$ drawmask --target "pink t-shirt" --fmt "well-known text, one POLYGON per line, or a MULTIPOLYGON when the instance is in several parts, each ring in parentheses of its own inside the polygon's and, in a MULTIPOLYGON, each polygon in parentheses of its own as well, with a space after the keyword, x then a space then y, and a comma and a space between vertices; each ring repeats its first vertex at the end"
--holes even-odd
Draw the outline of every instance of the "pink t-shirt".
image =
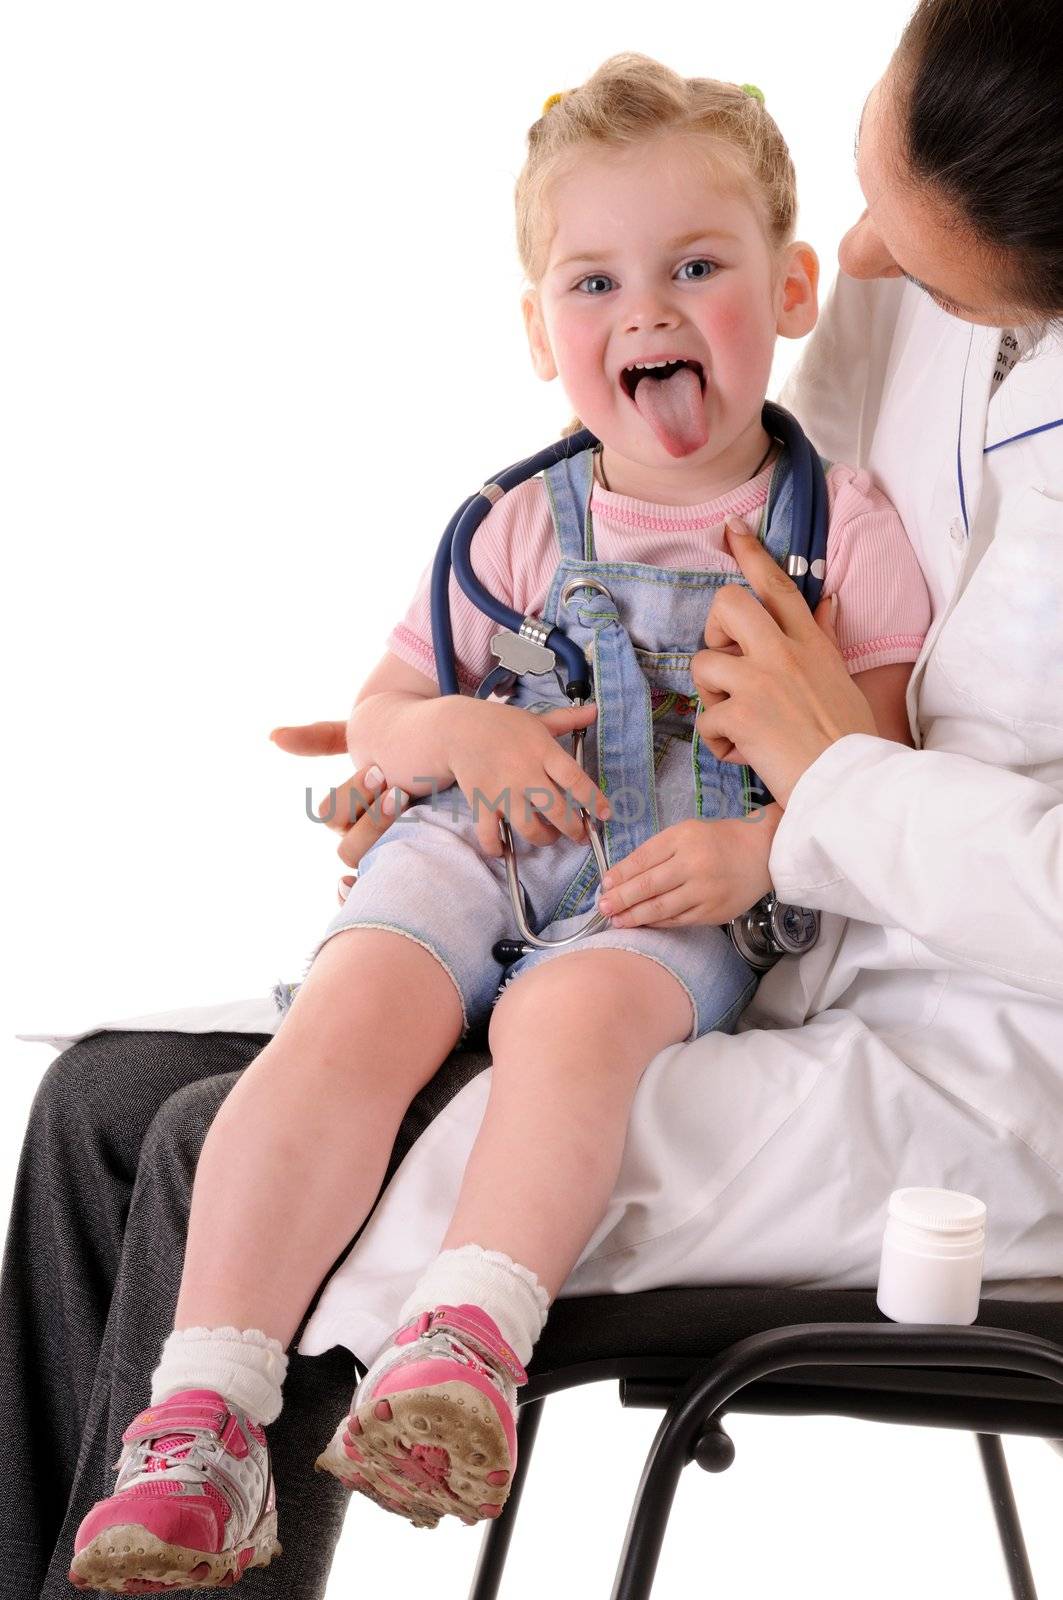
MULTIPOLYGON (((931 619, 930 599, 921 569, 896 510, 864 472, 835 464, 828 473, 829 527, 824 594, 838 594, 837 637, 850 674, 916 659, 931 619)), ((690 506, 658 505, 593 487, 591 505, 596 559, 679 568, 739 572, 727 549, 722 525, 728 515, 744 516, 755 529, 769 490, 771 464, 754 479, 712 501, 690 506)), ((493 507, 476 532, 471 545, 473 570, 489 592, 526 616, 541 614, 560 555, 543 481, 538 476, 510 491, 493 507)), ((488 642, 499 626, 468 601, 452 572, 449 593, 458 678, 462 690, 472 693, 496 663, 488 642)), ((407 612, 388 637, 387 647, 406 663, 436 681, 430 614, 430 562, 407 612)))

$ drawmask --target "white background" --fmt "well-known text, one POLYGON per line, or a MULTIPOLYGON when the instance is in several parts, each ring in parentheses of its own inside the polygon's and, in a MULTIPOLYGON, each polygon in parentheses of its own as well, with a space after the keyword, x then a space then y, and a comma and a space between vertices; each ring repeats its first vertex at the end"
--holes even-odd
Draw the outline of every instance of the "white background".
MULTIPOLYGON (((542 4, 505 13, 496 3, 426 8, 99 0, 93 5, 23 2, 5 7, 0 35, 2 519, 6 551, 6 901, 0 1204, 5 1216, 25 1117, 49 1051, 11 1040, 15 1031, 78 1029, 105 1018, 262 993, 278 976, 295 977, 335 901, 332 837, 304 817, 304 785, 341 779, 344 762, 299 763, 267 742, 273 724, 345 715, 457 502, 490 472, 554 437, 570 413, 563 396, 532 377, 520 327, 511 198, 526 129, 548 93, 580 83, 608 53, 638 48, 683 71, 758 83, 792 144, 801 187, 801 227, 832 274, 836 242, 860 207, 851 150, 863 98, 887 60, 908 11, 905 0, 858 8, 829 0, 728 7, 542 4)), ((1008 1592, 972 1439, 836 1421, 736 1419, 737 1467, 719 1480, 686 1473, 654 1594, 803 1595, 975 1600, 1008 1592)), ((504 1595, 605 1593, 655 1415, 621 1412, 611 1385, 550 1402, 504 1595)), ((330 1592, 465 1594, 478 1536, 456 1525, 427 1536, 359 1501, 351 1511, 330 1592)), ((1063 1465, 1035 1440, 1009 1446, 1042 1596, 1053 1594, 1063 1552, 1052 1524, 1063 1465)), ((779 379, 797 352, 780 348, 779 379)))

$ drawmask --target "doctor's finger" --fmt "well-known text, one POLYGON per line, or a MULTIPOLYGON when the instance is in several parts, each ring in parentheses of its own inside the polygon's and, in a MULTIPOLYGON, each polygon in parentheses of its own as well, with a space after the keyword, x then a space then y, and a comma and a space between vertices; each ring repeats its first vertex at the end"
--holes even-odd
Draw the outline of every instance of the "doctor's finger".
POLYGON ((733 764, 745 764, 738 754, 737 749, 731 740, 725 737, 719 736, 710 738, 704 738, 703 742, 716 760, 733 764))
POLYGON ((346 754, 346 723, 338 721, 322 721, 307 725, 281 726, 272 730, 269 737, 280 748, 290 753, 307 756, 346 754))
POLYGON ((784 633, 791 637, 803 637, 816 630, 807 602, 796 585, 757 538, 733 519, 727 519, 726 530, 729 548, 758 599, 784 633))
POLYGON ((738 747, 739 739, 743 731, 743 718, 740 706, 736 708, 735 704, 728 696, 718 705, 708 709, 696 719, 696 727, 699 735, 714 757, 719 760, 727 760, 738 747))
POLYGON ((374 807, 379 814, 379 803, 385 788, 384 779, 378 768, 372 767, 359 771, 339 785, 332 787, 317 807, 317 814, 328 827, 344 833, 353 826, 365 812, 374 807), (371 771, 379 774, 379 780, 371 784, 366 782, 366 774, 371 771))
POLYGON ((378 802, 359 817, 353 826, 347 828, 337 847, 337 854, 346 866, 355 867, 373 844, 385 833, 395 820, 395 816, 384 814, 378 802))
MULTIPOLYGON (((783 631, 764 605, 748 590, 736 584, 728 584, 718 590, 709 609, 703 635, 706 647, 720 655, 759 654, 776 649, 783 637, 783 631)), ((807 614, 807 605, 801 601, 807 614)))
POLYGON ((690 671, 705 709, 710 709, 723 699, 749 686, 749 677, 751 670, 756 670, 749 659, 744 656, 708 649, 697 652, 691 659, 690 671))

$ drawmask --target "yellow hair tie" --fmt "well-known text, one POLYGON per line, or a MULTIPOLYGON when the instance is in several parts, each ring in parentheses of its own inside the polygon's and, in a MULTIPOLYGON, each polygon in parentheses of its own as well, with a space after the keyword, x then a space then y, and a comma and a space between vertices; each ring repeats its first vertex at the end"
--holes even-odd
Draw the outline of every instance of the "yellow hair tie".
POLYGON ((757 100, 761 105, 765 105, 765 97, 763 92, 755 85, 747 83, 740 85, 742 92, 757 100))
POLYGON ((546 115, 553 106, 561 102, 564 96, 567 91, 562 91, 550 95, 543 103, 541 115, 546 115))

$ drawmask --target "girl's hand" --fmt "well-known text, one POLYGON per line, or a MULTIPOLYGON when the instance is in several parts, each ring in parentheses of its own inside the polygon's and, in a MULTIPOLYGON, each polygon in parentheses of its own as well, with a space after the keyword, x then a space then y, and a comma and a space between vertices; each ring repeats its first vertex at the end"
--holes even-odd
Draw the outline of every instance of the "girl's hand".
POLYGON ((767 865, 772 841, 782 813, 780 805, 770 805, 739 819, 692 819, 664 828, 607 873, 597 908, 610 916, 613 927, 653 926, 666 927, 693 924, 722 924, 745 912, 773 887, 767 865))
POLYGON ((598 711, 595 704, 554 708, 540 715, 496 702, 453 697, 458 711, 448 743, 450 771, 473 811, 478 840, 485 854, 498 858, 502 853, 497 820, 501 813, 513 829, 536 847, 555 842, 563 833, 578 843, 587 840, 579 805, 603 821, 612 813, 604 795, 557 738, 592 723, 598 711))
POLYGON ((727 520, 728 544, 754 594, 732 584, 719 589, 710 608, 704 635, 707 648, 693 656, 691 672, 705 709, 697 719, 698 731, 718 760, 749 763, 784 808, 799 778, 827 747, 851 732, 877 734, 876 722, 866 699, 852 681, 837 646, 831 625, 829 598, 824 598, 813 616, 799 590, 759 541, 736 519, 727 520))

